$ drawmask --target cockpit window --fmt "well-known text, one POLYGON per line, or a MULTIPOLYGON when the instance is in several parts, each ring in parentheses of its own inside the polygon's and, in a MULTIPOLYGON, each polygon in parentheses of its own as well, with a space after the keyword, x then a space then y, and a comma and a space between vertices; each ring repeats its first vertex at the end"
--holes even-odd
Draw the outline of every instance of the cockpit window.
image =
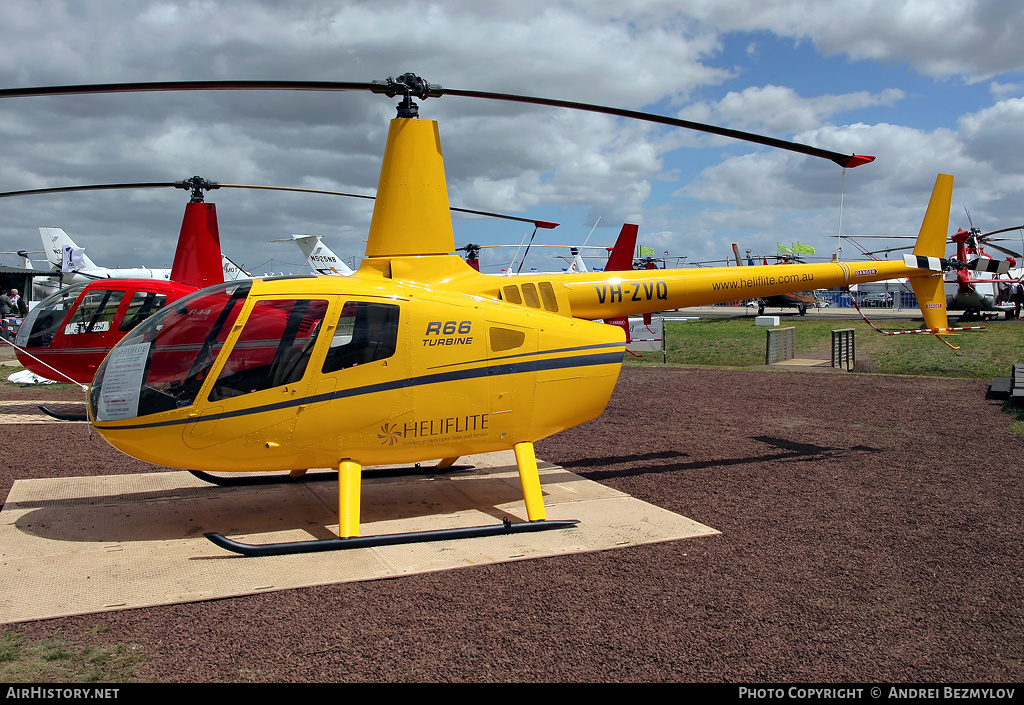
POLYGON ((95 289, 86 294, 71 318, 64 327, 63 331, 64 335, 76 335, 94 333, 103 333, 109 331, 113 320, 124 294, 124 291, 95 289))
POLYGON ((166 305, 167 295, 162 293, 140 291, 134 293, 130 301, 119 329, 121 332, 133 330, 137 325, 166 305))
POLYGON ((350 301, 345 303, 323 367, 323 372, 328 373, 391 357, 396 351, 400 307, 396 305, 371 302, 350 301))
POLYGON ((251 288, 251 280, 243 280, 207 288, 173 303, 139 325, 112 350, 98 371, 90 395, 94 415, 99 421, 130 418, 188 406, 192 404, 223 344, 227 338, 251 288))
POLYGON ((48 347, 52 342, 67 314, 87 284, 78 284, 61 290, 39 303, 30 313, 22 325, 16 343, 21 347, 48 347))
POLYGON ((256 303, 238 339, 230 353, 210 394, 210 402, 298 382, 302 378, 329 303, 325 300, 264 300, 256 303))

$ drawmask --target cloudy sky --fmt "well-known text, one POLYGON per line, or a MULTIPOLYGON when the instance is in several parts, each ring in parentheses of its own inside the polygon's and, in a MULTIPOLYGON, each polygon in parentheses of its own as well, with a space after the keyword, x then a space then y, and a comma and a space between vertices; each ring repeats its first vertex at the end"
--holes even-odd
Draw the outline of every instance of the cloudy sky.
MULTIPOLYGON (((937 172, 956 175, 951 227, 966 226, 965 207, 983 231, 1024 224, 1024 5, 1014 0, 862 0, 856 3, 821 0, 682 0, 478 2, 474 1, 194 2, 7 0, 0 7, 0 87, 164 80, 241 79, 368 81, 411 71, 445 87, 533 95, 643 110, 746 130, 846 153, 875 154, 877 162, 846 171, 824 160, 594 114, 452 97, 425 101, 420 116, 439 121, 452 205, 559 221, 559 229, 537 235, 549 243, 580 244, 600 217, 590 244, 610 245, 623 221, 640 224, 640 242, 692 261, 726 258, 734 241, 755 254, 775 252, 776 243, 805 242, 830 255, 840 234, 916 234, 937 172)), ((196 174, 215 181, 374 193, 393 99, 362 93, 210 93, 206 92, 5 99, 0 106, 0 191, 115 182, 174 181, 196 174)), ((62 226, 100 265, 169 267, 187 196, 169 189, 0 199, 0 250, 39 249, 38 226, 62 226)), ((335 197, 225 190, 213 192, 225 253, 257 272, 302 270, 295 246, 267 241, 294 233, 320 233, 341 256, 361 255, 373 204, 335 197)), ((518 243, 528 229, 522 224, 459 217, 455 223, 457 243, 518 243)), ((542 269, 562 266, 546 252, 529 263, 542 269)), ((857 254, 847 242, 843 258, 857 254)))

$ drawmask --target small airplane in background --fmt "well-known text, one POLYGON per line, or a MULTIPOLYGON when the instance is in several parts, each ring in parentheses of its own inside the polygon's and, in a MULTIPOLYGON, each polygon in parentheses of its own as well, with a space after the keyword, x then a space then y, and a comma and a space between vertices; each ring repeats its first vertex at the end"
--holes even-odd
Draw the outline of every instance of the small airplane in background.
MULTIPOLYGON (((62 272, 61 284, 84 283, 99 279, 152 279, 169 281, 171 277, 171 268, 112 268, 99 266, 85 254, 85 248, 78 245, 61 227, 39 227, 43 248, 53 272, 62 272)), ((222 265, 225 282, 251 276, 222 253, 222 265)), ((52 284, 52 290, 56 289, 58 285, 52 284)))
POLYGON ((155 279, 167 281, 170 277, 170 269, 132 268, 111 268, 98 266, 85 252, 85 248, 79 246, 61 227, 39 227, 40 235, 45 253, 52 270, 62 272, 62 284, 84 283, 98 279, 155 279))

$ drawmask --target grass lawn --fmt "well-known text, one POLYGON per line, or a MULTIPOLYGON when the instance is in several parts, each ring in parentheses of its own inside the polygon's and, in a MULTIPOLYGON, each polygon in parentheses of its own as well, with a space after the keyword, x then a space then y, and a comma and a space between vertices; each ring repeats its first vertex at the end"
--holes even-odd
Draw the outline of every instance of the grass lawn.
MULTIPOLYGON (((971 331, 946 339, 961 348, 954 351, 930 335, 885 336, 879 333, 862 321, 828 321, 788 318, 783 327, 794 326, 797 355, 827 353, 831 347, 831 330, 854 328, 857 355, 871 357, 877 373, 979 379, 991 379, 998 376, 1009 376, 1011 364, 1024 362, 1024 323, 1004 322, 989 325, 983 331, 971 331)), ((755 326, 751 318, 708 318, 695 321, 665 323, 669 365, 682 365, 744 367, 764 364, 766 328, 755 326)), ((642 360, 627 358, 627 364, 661 364, 661 355, 648 352, 642 360)), ((887 330, 911 329, 915 327, 911 322, 887 321, 881 327, 887 330)))

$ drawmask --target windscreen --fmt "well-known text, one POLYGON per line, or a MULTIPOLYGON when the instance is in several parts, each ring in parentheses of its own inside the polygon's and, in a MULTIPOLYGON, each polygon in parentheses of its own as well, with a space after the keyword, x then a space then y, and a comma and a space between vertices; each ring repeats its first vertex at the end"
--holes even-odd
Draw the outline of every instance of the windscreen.
POLYGON ((249 279, 207 288, 175 302, 139 325, 114 348, 98 371, 90 394, 93 416, 99 421, 133 418, 191 405, 194 400, 243 306, 252 284, 249 279))
POLYGON ((19 331, 16 342, 19 347, 48 347, 59 330, 68 312, 73 306, 78 297, 88 284, 83 283, 64 288, 37 304, 25 319, 19 331))

